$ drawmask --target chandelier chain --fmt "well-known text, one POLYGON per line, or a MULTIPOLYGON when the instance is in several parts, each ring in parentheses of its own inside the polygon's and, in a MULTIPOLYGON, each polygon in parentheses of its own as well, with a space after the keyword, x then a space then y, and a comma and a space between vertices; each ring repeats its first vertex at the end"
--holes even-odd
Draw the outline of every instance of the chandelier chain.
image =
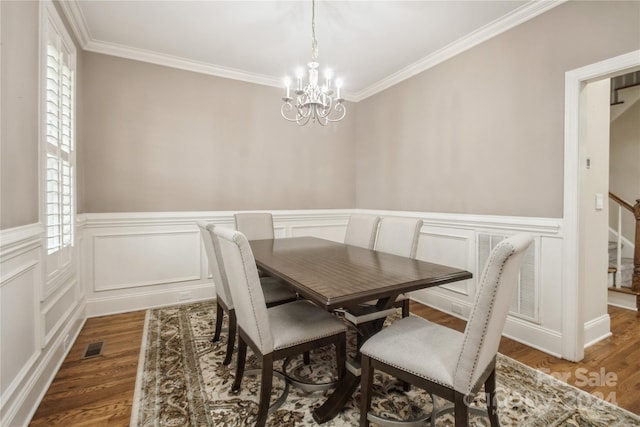
POLYGON ((312 59, 315 63, 316 62, 318 58, 318 52, 317 41, 315 31, 315 0, 312 0, 312 59))

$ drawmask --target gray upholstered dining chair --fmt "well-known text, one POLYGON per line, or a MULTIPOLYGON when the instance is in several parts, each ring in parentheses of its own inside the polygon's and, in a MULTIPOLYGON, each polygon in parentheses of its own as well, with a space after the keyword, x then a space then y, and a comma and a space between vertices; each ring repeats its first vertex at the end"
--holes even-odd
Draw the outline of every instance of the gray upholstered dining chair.
POLYGON ((351 215, 349 219, 344 240, 345 244, 369 249, 373 249, 375 242, 378 226, 380 220, 380 216, 370 215, 359 214, 355 215, 351 215))
MULTIPOLYGON (((273 217, 271 213, 265 212, 247 212, 245 213, 238 213, 234 214, 235 228, 246 236, 248 240, 253 240, 274 239, 273 217)), ((265 277, 269 276, 265 272, 258 268, 259 277, 265 277)))
POLYGON ((472 310, 464 334, 417 317, 410 317, 399 320, 370 338, 361 348, 362 359, 360 427, 367 426, 369 421, 385 424, 377 415, 370 413, 374 369, 382 370, 406 382, 413 384, 454 403, 455 426, 468 426, 469 404, 483 383, 487 397, 489 418, 492 427, 499 426, 495 397, 496 385, 495 363, 498 347, 507 316, 513 292, 517 284, 523 256, 533 239, 529 234, 519 234, 503 240, 493 249, 480 279, 472 310))
POLYGON ((321 347, 333 344, 336 348, 337 374, 339 379, 345 374, 346 346, 346 328, 342 321, 308 301, 302 300, 267 308, 255 265, 255 261, 247 238, 240 232, 217 227, 213 231, 220 249, 229 283, 235 284, 230 289, 237 316, 239 340, 237 370, 232 390, 240 390, 248 345, 262 361, 260 400, 256 426, 264 426, 267 418, 272 385, 273 365, 274 361, 321 347))
POLYGON ((238 213, 234 214, 235 226, 236 229, 244 234, 248 240, 274 239, 274 235, 273 218, 271 213, 265 212, 248 212, 246 213, 238 213))
MULTIPOLYGON (((375 250, 378 251, 409 258, 415 258, 418 244, 419 234, 423 224, 422 220, 417 218, 383 217, 380 223, 377 236, 375 243, 375 250)), ((396 306, 402 306, 402 317, 409 317, 409 296, 402 294, 396 298, 396 306)))
MULTIPOLYGON (((220 338, 222 327, 224 313, 226 312, 229 318, 229 325, 226 354, 223 365, 227 365, 231 362, 234 348, 236 332, 236 317, 233 303, 229 289, 229 285, 224 267, 221 260, 211 233, 215 226, 204 222, 198 222, 197 224, 206 253, 210 272, 211 272, 216 291, 216 314, 215 331, 211 342, 217 342, 220 338)), ((265 299, 267 306, 272 306, 296 300, 297 295, 281 282, 270 278, 261 278, 260 282, 263 289, 265 299)))

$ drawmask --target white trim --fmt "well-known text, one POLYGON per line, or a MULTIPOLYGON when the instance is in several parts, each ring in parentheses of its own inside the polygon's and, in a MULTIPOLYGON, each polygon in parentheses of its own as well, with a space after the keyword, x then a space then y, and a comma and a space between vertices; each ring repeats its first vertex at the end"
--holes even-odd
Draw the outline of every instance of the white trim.
POLYGON ((423 221, 423 225, 430 225, 445 226, 455 228, 461 227, 488 230, 503 230, 508 229, 514 231, 529 232, 538 234, 551 235, 557 237, 561 237, 562 233, 562 220, 553 218, 524 217, 508 216, 466 214, 436 213, 404 211, 376 210, 356 209, 353 213, 373 214, 384 216, 411 217, 421 218, 423 221))
POLYGON ((543 13, 565 2, 567 0, 552 0, 550 1, 536 1, 527 3, 504 16, 466 35, 433 53, 400 70, 352 95, 354 101, 358 102, 382 91, 450 59, 484 42, 543 13))
POLYGON ((266 75, 254 73, 232 68, 207 63, 186 58, 117 44, 91 39, 83 48, 88 51, 99 53, 158 65, 230 79, 267 86, 283 88, 282 78, 276 78, 266 75))
POLYGON ((38 222, 33 224, 25 225, 3 230, 0 230, 0 258, 5 259, 16 252, 36 244, 40 245, 44 232, 44 226, 38 222))
POLYGON ((620 308, 634 311, 638 311, 636 304, 636 297, 635 295, 618 292, 608 290, 608 305, 614 306, 620 308))
POLYGON ((612 336, 610 325, 611 327, 610 316, 606 314, 584 323, 584 334, 585 340, 584 349, 602 340, 612 336))
POLYGON ((85 322, 84 305, 79 303, 63 331, 46 351, 39 353, 42 358, 35 366, 30 363, 25 364, 30 368, 34 368, 31 375, 25 375, 24 382, 14 396, 11 396, 12 402, 9 408, 2 407, 0 424, 5 425, 26 427, 38 408, 40 404, 72 346, 64 350, 64 336, 70 335, 70 343, 75 342, 85 322))
POLYGON ((581 189, 579 170, 579 158, 580 136, 579 132, 580 92, 584 84, 590 80, 605 78, 621 71, 640 66, 640 50, 638 50, 570 71, 565 74, 565 111, 564 178, 564 232, 562 296, 564 310, 562 314, 563 324, 563 342, 562 357, 572 361, 578 361, 584 358, 584 304, 583 297, 584 291, 579 283, 580 262, 579 257, 579 196, 581 189))
POLYGON ((60 1, 58 3, 67 19, 67 21, 80 45, 83 50, 92 38, 84 16, 77 1, 60 1))
POLYGON ((44 305, 40 311, 40 329, 43 334, 41 346, 44 348, 59 331, 68 321, 72 312, 75 310, 79 303, 79 302, 75 297, 75 288, 78 284, 74 276, 57 294, 56 296, 44 305), (53 325, 47 333, 46 318, 50 311, 59 303, 61 299, 69 294, 69 292, 73 292, 74 299, 71 305, 64 311, 53 325))
POLYGON ((0 279, 0 288, 6 285, 17 278, 21 276, 34 269, 39 264, 39 260, 34 260, 21 265, 20 267, 10 271, 9 273, 4 272, 6 271, 1 272, 0 279))
MULTIPOLYGON (((282 78, 259 74, 152 51, 97 40, 92 37, 81 9, 75 2, 60 2, 62 10, 82 48, 88 51, 155 64, 230 79, 268 86, 282 88, 282 78)), ((439 64, 471 48, 535 17, 563 3, 568 0, 545 0, 543 1, 531 1, 500 18, 472 32, 414 63, 355 93, 348 93, 344 96, 347 101, 358 102, 439 64)))
POLYGON ((182 230, 164 231, 114 233, 94 235, 92 240, 93 250, 92 248, 94 270, 93 277, 94 291, 98 292, 127 289, 138 287, 152 286, 161 284, 178 283, 202 279, 201 274, 203 257, 201 252, 199 254, 201 264, 198 267, 198 274, 194 275, 169 277, 159 280, 125 283, 111 284, 102 286, 98 286, 98 281, 94 266, 97 265, 96 252, 96 246, 100 240, 108 240, 137 237, 160 236, 195 235, 199 243, 199 231, 195 230, 182 230))
MULTIPOLYGON (((78 215, 78 221, 82 221, 84 228, 122 227, 136 227, 150 225, 177 225, 194 224, 199 221, 210 221, 220 225, 234 225, 234 213, 251 211, 178 211, 176 212, 136 212, 114 213, 91 213, 78 215)), ((353 209, 316 209, 314 210, 280 210, 270 211, 273 216, 274 222, 282 220, 291 221, 330 220, 347 220, 353 209)))
POLYGON ((188 286, 183 286, 178 289, 170 289, 165 291, 153 290, 141 293, 131 293, 112 296, 93 298, 86 298, 87 318, 108 315, 178 304, 189 302, 194 302, 216 298, 215 291, 215 287, 210 283, 205 283, 188 286), (187 300, 181 299, 180 294, 185 292, 191 292, 191 297, 187 300))
MULTIPOLYGON (((423 218, 425 221, 421 239, 436 235, 452 237, 458 241, 469 241, 469 252, 465 256, 466 262, 462 266, 476 276, 467 287, 468 295, 443 289, 415 291, 410 296, 418 301, 427 300, 449 312, 453 303, 463 308, 461 315, 468 315, 474 291, 473 285, 479 274, 476 257, 477 246, 473 243, 477 233, 508 235, 525 230, 536 235, 536 285, 539 289, 537 309, 539 323, 510 316, 505 334, 519 339, 527 344, 553 354, 561 354, 562 344, 560 313, 556 308, 559 302, 557 284, 561 282, 562 261, 560 254, 564 230, 561 219, 543 218, 508 217, 439 213, 354 209, 303 210, 261 211, 272 213, 277 237, 293 235, 295 230, 303 228, 326 238, 342 240, 350 215, 357 213, 386 216, 423 218), (543 256, 544 247, 542 240, 553 242, 543 256), (547 274, 541 273, 544 268, 549 269, 547 274)), ((80 219, 83 225, 79 237, 84 240, 81 270, 85 273, 83 283, 89 316, 104 315, 179 303, 186 292, 192 301, 215 297, 215 288, 200 267, 201 276, 196 280, 178 283, 165 283, 155 282, 145 287, 138 283, 124 289, 114 289, 97 292, 94 286, 96 260, 92 254, 92 241, 95 236, 106 234, 154 234, 167 235, 174 232, 196 232, 196 221, 206 221, 230 228, 234 228, 233 211, 212 212, 152 212, 83 214, 80 219)))

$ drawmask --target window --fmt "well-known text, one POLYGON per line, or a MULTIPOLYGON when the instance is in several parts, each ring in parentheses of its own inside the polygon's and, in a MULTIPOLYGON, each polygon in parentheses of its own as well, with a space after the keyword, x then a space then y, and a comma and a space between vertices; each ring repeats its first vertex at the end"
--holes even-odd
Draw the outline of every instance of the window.
POLYGON ((43 6, 42 73, 42 105, 43 125, 41 133, 43 140, 44 191, 43 213, 46 218, 46 248, 49 255, 73 246, 74 216, 74 182, 75 158, 74 135, 75 55, 75 48, 52 3, 47 1, 43 6))

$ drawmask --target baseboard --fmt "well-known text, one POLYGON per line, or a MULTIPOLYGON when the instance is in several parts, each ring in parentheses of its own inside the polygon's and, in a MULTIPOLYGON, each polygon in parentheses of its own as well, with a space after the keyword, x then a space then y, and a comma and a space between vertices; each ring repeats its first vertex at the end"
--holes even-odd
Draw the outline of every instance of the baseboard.
POLYGON ((0 425, 14 427, 26 427, 35 413, 72 346, 82 329, 86 318, 84 302, 80 302, 70 317, 66 327, 51 344, 48 350, 42 352, 42 356, 31 370, 32 374, 24 381, 24 385, 16 396, 13 396, 14 402, 3 413, 0 425), (64 348, 64 339, 69 336, 69 348, 64 348))
POLYGON ((608 305, 610 305, 621 308, 636 311, 638 311, 636 303, 636 296, 634 295, 617 292, 609 291, 608 294, 608 305))
POLYGON ((172 289, 159 291, 155 290, 147 291, 141 293, 93 298, 87 300, 87 317, 94 317, 128 312, 158 307, 211 299, 215 299, 215 288, 209 283, 185 286, 182 286, 178 289, 172 289))
POLYGON ((584 340, 585 344, 584 347, 586 348, 602 340, 611 336, 610 317, 607 313, 589 321, 585 322, 584 329, 584 340))

